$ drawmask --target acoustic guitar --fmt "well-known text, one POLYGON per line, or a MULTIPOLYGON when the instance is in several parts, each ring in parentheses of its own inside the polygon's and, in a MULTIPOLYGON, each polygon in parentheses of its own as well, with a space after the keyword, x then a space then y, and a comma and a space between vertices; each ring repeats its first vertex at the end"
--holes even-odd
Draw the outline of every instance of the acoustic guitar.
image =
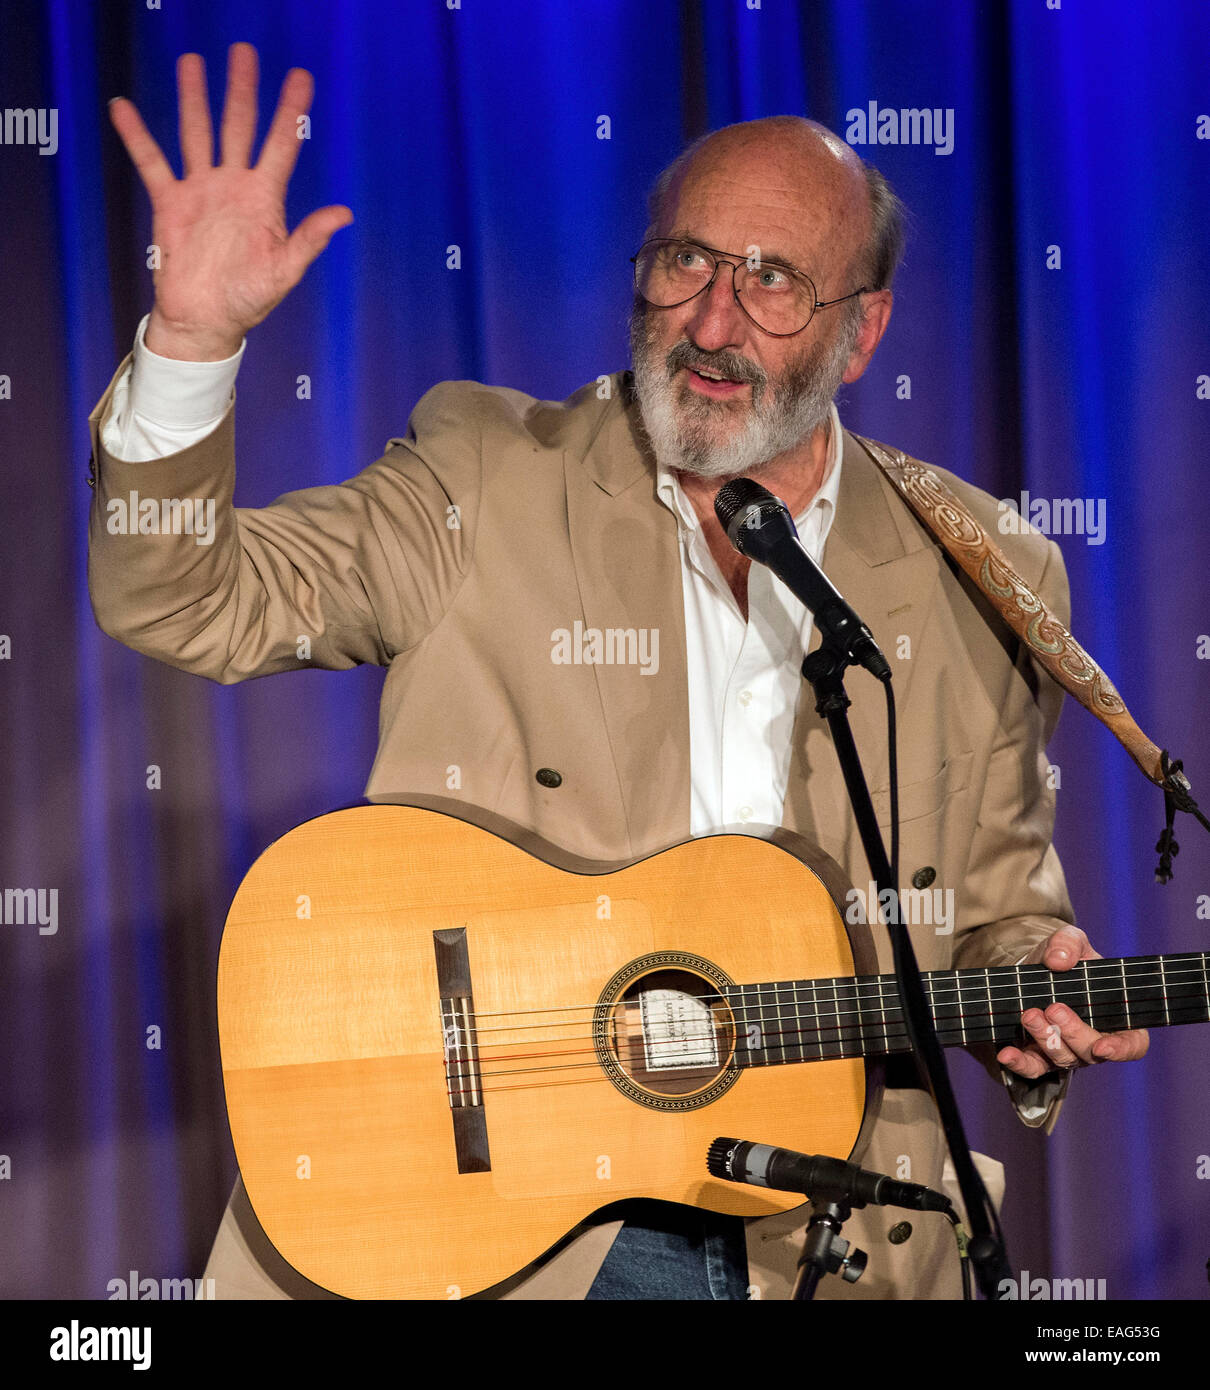
MULTIPOLYGON (((416 804, 363 805, 319 817, 286 834, 258 859, 239 889, 226 922, 218 969, 219 1028, 225 1093, 236 1154, 253 1211, 282 1257, 314 1283, 345 1297, 450 1299, 492 1289, 522 1270, 604 1206, 632 1197, 653 1198, 751 1217, 792 1208, 802 1197, 714 1180, 705 1169, 709 1143, 720 1134, 860 1161, 884 1058, 908 1047, 893 976, 877 973, 869 926, 846 924, 847 886, 836 863, 790 831, 699 838, 633 864, 587 862, 464 804, 412 798, 416 804)), ((1021 1011, 1059 998, 1103 1030, 1205 1021, 1210 1015, 1206 953, 1086 962, 1061 975, 1040 966, 926 972, 925 983, 944 1044, 1020 1042, 1021 1011)))

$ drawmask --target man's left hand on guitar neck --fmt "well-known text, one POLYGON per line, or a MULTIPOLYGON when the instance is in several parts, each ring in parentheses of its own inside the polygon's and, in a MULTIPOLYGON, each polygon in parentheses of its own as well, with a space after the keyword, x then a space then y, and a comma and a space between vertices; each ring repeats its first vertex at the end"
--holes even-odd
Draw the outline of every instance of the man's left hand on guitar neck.
MULTIPOLYGON (((1069 1070, 1106 1061, 1127 1061, 1142 1058, 1149 1048, 1148 1031, 1136 1029, 1104 1034, 1092 1027, 1066 1005, 1054 1002, 1044 1010, 1033 1008, 1022 1014, 1023 1027, 1034 1039, 1023 1048, 1006 1047, 997 1052, 997 1060, 1009 1070, 1026 1079, 1036 1079, 1055 1069, 1069 1070)), ((1065 924, 1026 957, 1022 964, 1044 964, 1053 971, 1068 971, 1081 961, 1104 958, 1090 944, 1085 933, 1075 926, 1065 924)))

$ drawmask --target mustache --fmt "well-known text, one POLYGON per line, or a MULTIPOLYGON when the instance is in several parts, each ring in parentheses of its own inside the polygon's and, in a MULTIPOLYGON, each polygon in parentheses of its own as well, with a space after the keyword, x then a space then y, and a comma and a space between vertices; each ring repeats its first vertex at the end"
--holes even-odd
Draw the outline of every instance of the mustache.
POLYGON ((767 374, 756 364, 739 354, 726 350, 710 353, 703 352, 695 347, 686 339, 682 339, 666 355, 665 362, 669 379, 681 368, 694 369, 703 369, 734 381, 750 384, 758 391, 766 385, 768 379, 767 374))

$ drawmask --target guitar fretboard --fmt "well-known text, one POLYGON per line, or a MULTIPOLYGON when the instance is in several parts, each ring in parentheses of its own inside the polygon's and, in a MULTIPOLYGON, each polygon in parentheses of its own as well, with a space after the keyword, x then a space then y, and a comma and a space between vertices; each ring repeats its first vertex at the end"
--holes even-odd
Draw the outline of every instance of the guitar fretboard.
MULTIPOLYGON (((1021 1015, 1028 1008, 1063 1002, 1101 1032, 1210 1021, 1210 981, 1207 952, 1081 962, 1069 971, 1056 973, 1041 964, 924 972, 925 990, 941 1043, 947 1047, 990 1042, 1002 1047, 1022 1040, 1021 1015)), ((743 1067, 898 1053, 910 1048, 894 975, 888 975, 788 981, 727 987, 721 991, 737 1019, 737 1063, 743 1067)))

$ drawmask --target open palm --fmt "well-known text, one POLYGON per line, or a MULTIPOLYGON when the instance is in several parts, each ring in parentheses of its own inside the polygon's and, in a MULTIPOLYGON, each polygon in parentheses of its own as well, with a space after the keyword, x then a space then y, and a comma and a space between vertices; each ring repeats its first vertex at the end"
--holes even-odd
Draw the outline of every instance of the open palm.
POLYGON ((263 320, 300 280, 337 230, 353 221, 349 208, 335 204, 312 212, 289 234, 285 222, 284 195, 300 151, 299 118, 309 110, 313 94, 313 77, 303 69, 292 69, 285 78, 275 115, 255 166, 249 166, 257 119, 258 62, 254 47, 243 43, 231 46, 217 166, 202 58, 188 53, 178 60, 177 76, 183 177, 178 180, 132 102, 120 97, 110 104, 111 119, 148 192, 153 208, 153 241, 159 249, 159 268, 154 272, 155 302, 147 332, 147 347, 165 356, 213 361, 236 352, 246 330, 263 320))

